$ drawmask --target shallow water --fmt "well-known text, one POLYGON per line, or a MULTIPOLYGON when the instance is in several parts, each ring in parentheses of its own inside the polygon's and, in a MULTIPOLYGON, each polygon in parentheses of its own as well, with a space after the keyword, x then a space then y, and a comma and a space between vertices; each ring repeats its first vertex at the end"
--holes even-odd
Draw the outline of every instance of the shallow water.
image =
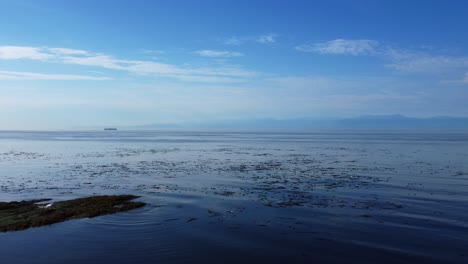
POLYGON ((60 200, 97 194, 135 194, 148 203, 147 207, 128 212, 89 219, 81 219, 19 232, 0 233, 0 255, 3 263, 189 263, 207 261, 228 263, 249 262, 272 263, 309 263, 314 260, 323 263, 355 262, 360 263, 468 263, 468 133, 323 133, 298 134, 266 133, 190 133, 101 131, 97 132, 0 132, 0 201, 44 198, 60 200))

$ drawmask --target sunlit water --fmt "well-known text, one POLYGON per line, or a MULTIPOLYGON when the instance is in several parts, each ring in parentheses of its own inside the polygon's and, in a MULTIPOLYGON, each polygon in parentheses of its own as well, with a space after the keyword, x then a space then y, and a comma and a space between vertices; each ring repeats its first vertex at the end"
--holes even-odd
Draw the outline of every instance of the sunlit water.
POLYGON ((228 263, 250 262, 269 263, 408 263, 468 263, 468 133, 326 133, 295 134, 237 133, 103 132, 0 132, 0 201, 46 198, 61 200, 98 194, 136 194, 149 205, 133 211, 89 219, 80 219, 19 232, 0 233, 0 263, 184 263, 205 262, 228 263))

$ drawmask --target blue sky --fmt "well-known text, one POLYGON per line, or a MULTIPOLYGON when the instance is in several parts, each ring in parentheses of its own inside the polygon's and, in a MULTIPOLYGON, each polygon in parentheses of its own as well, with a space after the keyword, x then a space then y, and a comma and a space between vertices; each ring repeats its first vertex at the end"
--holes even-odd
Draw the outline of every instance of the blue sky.
POLYGON ((468 1, 188 1, 52 1, 0 0, 0 129, 66 129, 76 127, 111 125, 120 126, 164 123, 209 122, 228 119, 325 117, 350 117, 372 114, 400 114, 417 117, 440 116, 468 116, 468 37, 466 33, 468 1))

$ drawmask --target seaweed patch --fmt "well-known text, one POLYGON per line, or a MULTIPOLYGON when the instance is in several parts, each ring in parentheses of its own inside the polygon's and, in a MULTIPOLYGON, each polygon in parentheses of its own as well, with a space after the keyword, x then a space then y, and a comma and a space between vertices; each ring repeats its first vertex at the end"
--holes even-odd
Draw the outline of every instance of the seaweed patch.
POLYGON ((0 232, 17 231, 33 227, 38 227, 66 221, 71 219, 84 218, 89 218, 126 211, 142 207, 146 203, 130 201, 139 197, 138 196, 128 195, 114 195, 112 196, 96 196, 52 203, 43 203, 51 200, 49 199, 44 199, 28 201, 12 202, 0 202, 0 232))

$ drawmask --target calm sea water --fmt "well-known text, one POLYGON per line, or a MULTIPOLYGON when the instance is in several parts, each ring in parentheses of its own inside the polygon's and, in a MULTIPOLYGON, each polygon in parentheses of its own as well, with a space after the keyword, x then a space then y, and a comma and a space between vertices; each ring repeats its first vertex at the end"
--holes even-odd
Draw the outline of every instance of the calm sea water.
POLYGON ((19 232, 0 233, 0 249, 1 263, 195 263, 206 262, 229 263, 249 262, 268 263, 446 263, 468 263, 468 133, 381 133, 365 132, 357 133, 331 132, 291 134, 273 133, 191 133, 100 131, 96 132, 0 132, 0 201, 46 198, 61 200, 98 194, 134 194, 149 205, 143 208, 123 213, 88 219, 80 219, 19 232))

